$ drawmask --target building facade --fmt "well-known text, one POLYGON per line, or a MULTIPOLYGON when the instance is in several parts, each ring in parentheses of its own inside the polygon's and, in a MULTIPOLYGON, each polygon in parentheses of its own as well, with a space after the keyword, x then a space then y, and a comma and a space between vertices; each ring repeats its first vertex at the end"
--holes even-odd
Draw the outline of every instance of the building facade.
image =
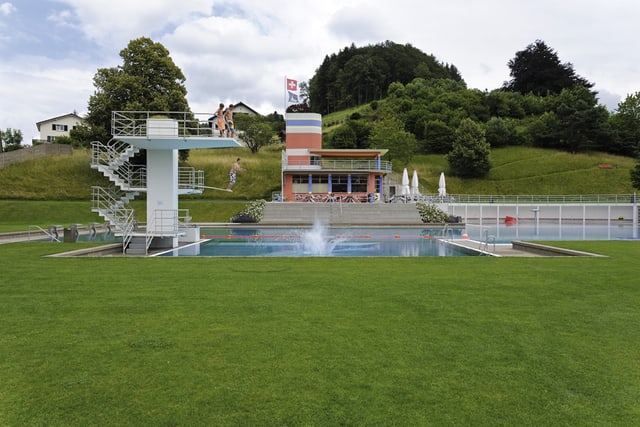
POLYGON ((310 113, 288 113, 286 117, 286 147, 282 155, 282 187, 281 196, 283 201, 292 202, 348 202, 355 203, 384 201, 385 178, 392 170, 391 162, 382 160, 382 156, 389 150, 383 149, 322 149, 322 118, 320 114, 310 113))
POLYGON ((70 136, 70 131, 83 122, 83 118, 75 113, 68 114, 56 117, 39 122, 36 125, 40 135, 40 142, 53 143, 55 139, 61 136, 70 136))

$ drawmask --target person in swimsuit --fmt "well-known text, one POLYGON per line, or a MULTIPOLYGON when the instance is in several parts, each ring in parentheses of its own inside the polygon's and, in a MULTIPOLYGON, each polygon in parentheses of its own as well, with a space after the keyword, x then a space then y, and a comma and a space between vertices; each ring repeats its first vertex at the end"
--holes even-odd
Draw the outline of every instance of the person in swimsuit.
POLYGON ((237 159, 233 164, 231 169, 229 173, 229 184, 226 190, 230 192, 232 191, 232 188, 236 181, 236 176, 238 172, 243 171, 243 170, 240 165, 241 158, 237 158, 237 159))
POLYGON ((233 112, 233 108, 234 108, 233 104, 230 104, 224 114, 224 117, 226 125, 226 136, 229 137, 233 138, 234 134, 233 112))
POLYGON ((214 115, 216 116, 218 129, 220 137, 224 136, 225 129, 224 108, 224 104, 220 102, 219 106, 214 115))

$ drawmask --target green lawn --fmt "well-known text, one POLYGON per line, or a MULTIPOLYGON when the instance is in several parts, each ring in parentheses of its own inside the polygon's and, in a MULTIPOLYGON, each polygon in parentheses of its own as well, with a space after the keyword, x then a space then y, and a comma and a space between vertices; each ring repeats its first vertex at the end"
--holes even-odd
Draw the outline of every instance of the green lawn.
POLYGON ((640 416, 640 336, 639 241, 563 242, 565 247, 607 254, 606 258, 500 258, 472 257, 386 258, 50 258, 42 255, 89 244, 22 243, 0 245, 0 425, 39 425, 74 426, 99 425, 477 425, 636 425, 640 416))

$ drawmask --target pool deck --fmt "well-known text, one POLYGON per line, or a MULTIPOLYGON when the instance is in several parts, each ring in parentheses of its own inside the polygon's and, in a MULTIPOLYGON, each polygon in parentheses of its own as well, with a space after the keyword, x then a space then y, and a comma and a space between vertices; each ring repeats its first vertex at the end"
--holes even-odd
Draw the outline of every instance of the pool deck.
MULTIPOLYGON (((528 242, 518 241, 514 241, 507 243, 486 244, 477 240, 465 239, 453 239, 447 241, 451 244, 469 249, 487 256, 502 257, 539 257, 562 256, 601 256, 601 255, 528 242)), ((122 247, 120 243, 100 245, 99 247, 79 250, 74 250, 59 254, 56 256, 91 256, 120 255, 122 247)), ((11 233, 0 233, 0 244, 28 241, 30 236, 28 232, 15 232, 11 233)), ((34 238, 33 231, 30 237, 34 238)))
POLYGON ((467 239, 455 239, 448 241, 452 244, 477 251, 487 256, 506 257, 546 257, 569 256, 594 256, 598 257, 602 255, 545 245, 530 242, 518 241, 513 241, 510 243, 498 243, 494 244, 490 243, 488 245, 483 242, 467 239))

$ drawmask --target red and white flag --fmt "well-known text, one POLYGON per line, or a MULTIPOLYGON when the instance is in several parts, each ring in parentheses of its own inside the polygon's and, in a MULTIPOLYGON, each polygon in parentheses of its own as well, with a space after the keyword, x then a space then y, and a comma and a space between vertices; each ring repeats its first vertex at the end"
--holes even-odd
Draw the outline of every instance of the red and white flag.
POLYGON ((290 79, 285 77, 286 83, 286 89, 285 91, 286 95, 285 100, 286 98, 286 105, 293 104, 298 104, 300 101, 298 90, 298 82, 294 79, 290 79))
POLYGON ((286 81, 287 89, 288 91, 297 92, 298 90, 298 85, 297 80, 287 78, 286 81))

